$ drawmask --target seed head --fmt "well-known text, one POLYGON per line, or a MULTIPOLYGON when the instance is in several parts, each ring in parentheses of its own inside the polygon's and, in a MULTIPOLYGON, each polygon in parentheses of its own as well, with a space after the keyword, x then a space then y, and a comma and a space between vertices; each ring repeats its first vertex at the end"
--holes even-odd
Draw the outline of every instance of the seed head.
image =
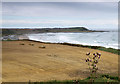
POLYGON ((97 59, 96 61, 93 62, 97 64, 98 62, 98 61, 97 59))
POLYGON ((101 53, 99 53, 99 56, 101 56, 101 53))
POLYGON ((87 62, 88 62, 87 58, 86 61, 87 62))
POLYGON ((98 54, 100 53, 96 52, 97 55, 100 55, 98 54))
POLYGON ((100 56, 97 58, 100 59, 100 56))
POLYGON ((89 61, 89 58, 86 59, 89 61))
POLYGON ((92 54, 95 55, 95 53, 92 54))
POLYGON ((94 71, 93 69, 92 73, 96 72, 94 71))
POLYGON ((97 53, 97 55, 101 56, 101 53, 97 53))
POLYGON ((90 52, 87 52, 86 55, 90 55, 90 52))
POLYGON ((91 58, 89 61, 92 62, 91 58))
POLYGON ((94 56, 97 57, 96 53, 94 56))
POLYGON ((94 67, 96 67, 96 64, 94 64, 94 67))

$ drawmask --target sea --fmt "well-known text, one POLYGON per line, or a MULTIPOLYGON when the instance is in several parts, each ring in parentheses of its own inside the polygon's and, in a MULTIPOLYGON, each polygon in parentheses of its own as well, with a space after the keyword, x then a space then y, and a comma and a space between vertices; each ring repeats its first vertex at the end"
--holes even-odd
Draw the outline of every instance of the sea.
POLYGON ((118 32, 83 32, 79 33, 45 33, 33 34, 29 34, 27 35, 30 40, 45 42, 56 43, 65 43, 78 44, 85 45, 96 46, 100 46, 108 48, 120 49, 118 46, 118 43, 119 43, 118 40, 118 32))

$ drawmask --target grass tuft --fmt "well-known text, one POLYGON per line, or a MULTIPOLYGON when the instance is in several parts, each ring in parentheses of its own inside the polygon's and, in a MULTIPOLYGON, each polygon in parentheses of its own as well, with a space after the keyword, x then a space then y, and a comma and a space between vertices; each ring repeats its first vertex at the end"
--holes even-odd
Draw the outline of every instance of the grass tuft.
POLYGON ((106 74, 104 74, 95 79, 95 82, 92 83, 88 80, 90 80, 90 77, 87 78, 82 80, 67 80, 59 81, 55 80, 44 82, 29 82, 29 84, 118 84, 119 82, 118 81, 118 77, 111 76, 106 74))

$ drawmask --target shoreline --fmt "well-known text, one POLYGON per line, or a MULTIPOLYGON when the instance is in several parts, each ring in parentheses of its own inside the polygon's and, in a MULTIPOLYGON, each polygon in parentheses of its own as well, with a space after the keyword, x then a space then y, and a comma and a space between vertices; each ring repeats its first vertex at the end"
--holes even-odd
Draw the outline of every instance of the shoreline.
POLYGON ((57 44, 66 45, 80 47, 93 49, 97 49, 100 50, 113 53, 119 55, 120 55, 119 51, 120 53, 120 49, 108 48, 101 46, 97 46, 85 45, 79 44, 65 43, 56 43, 44 42, 32 40, 29 39, 28 41, 38 42, 42 43, 53 44, 57 44), (104 49, 105 50, 103 50, 103 49, 104 49), (114 52, 115 51, 117 52, 114 52))
MULTIPOLYGON (((16 40, 4 40, 7 41, 29 41, 41 43, 50 44, 55 44, 66 45, 73 46, 86 48, 95 49, 103 51, 110 52, 115 54, 120 55, 119 51, 120 53, 120 49, 111 48, 107 48, 102 46, 97 46, 85 45, 79 44, 65 43, 57 43, 45 42, 39 41, 31 40, 28 38, 29 39, 16 40)), ((2 39, 2 41, 3 41, 3 40, 2 39)))
MULTIPOLYGON (((105 49, 109 49, 111 53, 111 50, 117 51, 117 53, 115 51, 115 54, 118 54, 120 55, 118 52, 119 50, 120 52, 120 49, 119 48, 109 47, 102 46, 94 45, 89 45, 85 44, 87 45, 81 44, 76 44, 67 42, 69 43, 66 42, 60 43, 47 42, 43 42, 43 43, 56 44, 68 45, 73 46, 81 47, 85 47, 93 49, 101 49, 101 48, 105 49)), ((18 40, 27 40, 37 42, 41 42, 43 41, 30 40, 28 36, 26 35, 28 34, 24 34, 20 35, 14 34, 15 35, 11 35, 5 36, 5 40, 3 35, 2 39, 1 37, 2 41, 4 40, 8 41, 6 40, 15 40, 13 41, 18 40), (14 37, 11 37, 12 36, 14 37)), ((53 32, 48 32, 51 33, 55 33, 53 32)), ((108 32, 107 30, 106 32, 108 32)), ((47 33, 46 31, 45 33, 47 33)), ((70 33, 69 31, 68 33, 70 33)), ((61 33, 61 32, 60 31, 60 33, 61 33)), ((73 33, 73 32, 72 31, 72 33, 73 33)), ((78 31, 78 33, 79 33, 79 32, 78 31)), ((82 31, 82 33, 83 33, 83 32, 82 31)), ((113 53, 114 53, 114 52, 113 51, 113 53)))

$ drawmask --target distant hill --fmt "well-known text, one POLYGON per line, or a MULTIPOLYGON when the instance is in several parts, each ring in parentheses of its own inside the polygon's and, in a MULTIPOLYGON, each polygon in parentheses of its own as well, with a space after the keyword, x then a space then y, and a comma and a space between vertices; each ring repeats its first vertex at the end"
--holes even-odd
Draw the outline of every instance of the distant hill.
POLYGON ((83 27, 72 27, 68 28, 49 28, 35 29, 36 28, 32 29, 27 28, 29 29, 16 29, 18 28, 14 29, 12 28, 6 29, 2 29, 2 35, 6 35, 19 34, 17 35, 24 34, 31 34, 38 33, 42 33, 55 32, 53 33, 62 32, 95 32, 97 31, 88 30, 87 28, 83 27))

